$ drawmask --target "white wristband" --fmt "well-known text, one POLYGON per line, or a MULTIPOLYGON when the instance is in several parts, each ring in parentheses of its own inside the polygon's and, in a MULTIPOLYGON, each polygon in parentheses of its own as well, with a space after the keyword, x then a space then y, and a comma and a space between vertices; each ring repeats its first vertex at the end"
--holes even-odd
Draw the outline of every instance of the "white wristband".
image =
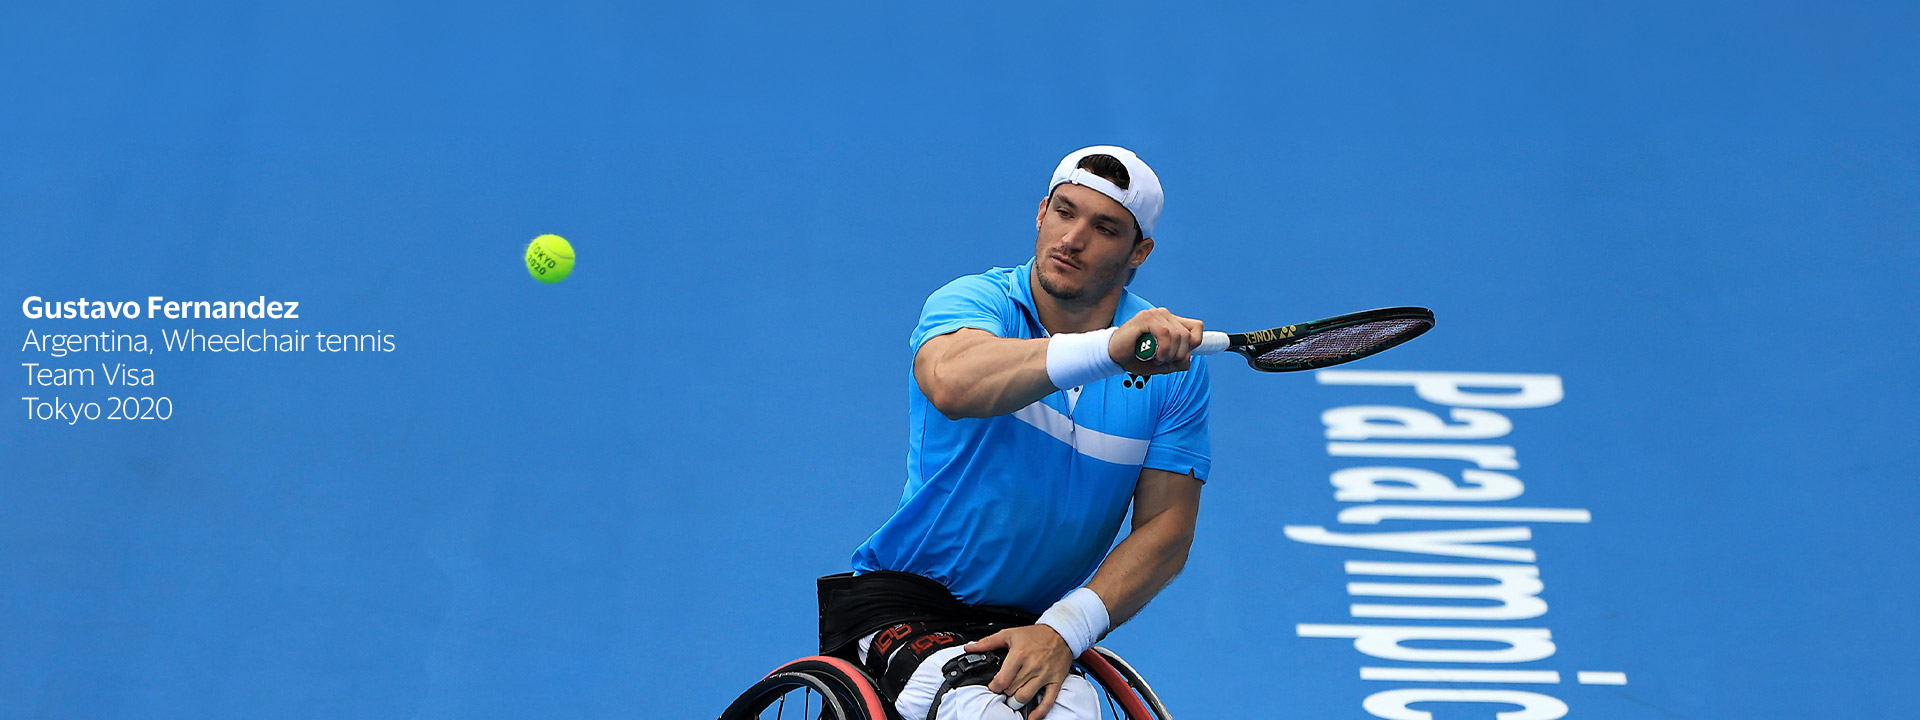
POLYGON ((1046 362, 1049 379, 1057 389, 1071 389, 1122 372, 1123 368, 1111 358, 1108 346, 1115 327, 1091 332, 1052 335, 1049 340, 1046 362))
POLYGON ((1101 639, 1109 630, 1110 619, 1106 606, 1099 596, 1090 588, 1082 587, 1065 596, 1050 607, 1040 618, 1036 624, 1051 627, 1066 640, 1074 657, 1080 656, 1101 639))

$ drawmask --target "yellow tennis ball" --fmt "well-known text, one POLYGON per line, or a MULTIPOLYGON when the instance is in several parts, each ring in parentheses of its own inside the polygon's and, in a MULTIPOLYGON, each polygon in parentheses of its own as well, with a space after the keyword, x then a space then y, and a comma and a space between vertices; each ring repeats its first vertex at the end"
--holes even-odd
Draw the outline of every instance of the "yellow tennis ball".
POLYGON ((545 283, 556 283, 566 278, 573 268, 575 260, 574 250, 565 238, 550 234, 544 234, 535 238, 527 247, 525 254, 525 263, 531 276, 545 283))

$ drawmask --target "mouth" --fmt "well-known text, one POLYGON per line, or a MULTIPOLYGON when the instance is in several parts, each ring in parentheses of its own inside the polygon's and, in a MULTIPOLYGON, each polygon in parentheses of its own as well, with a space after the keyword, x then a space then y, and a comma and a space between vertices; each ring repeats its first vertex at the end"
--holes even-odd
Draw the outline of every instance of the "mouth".
POLYGON ((1075 270, 1080 269, 1081 265, 1059 254, 1051 254, 1049 258, 1060 265, 1067 269, 1071 269, 1075 270))

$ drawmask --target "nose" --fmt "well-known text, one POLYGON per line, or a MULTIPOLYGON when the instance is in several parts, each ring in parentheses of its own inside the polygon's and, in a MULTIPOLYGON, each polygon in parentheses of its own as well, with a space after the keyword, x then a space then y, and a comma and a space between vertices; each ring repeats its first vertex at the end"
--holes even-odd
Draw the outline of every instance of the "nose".
POLYGON ((1086 245, 1089 234, 1092 230, 1089 224, 1077 220, 1062 230, 1061 237, 1061 244, 1064 249, 1078 250, 1086 245))

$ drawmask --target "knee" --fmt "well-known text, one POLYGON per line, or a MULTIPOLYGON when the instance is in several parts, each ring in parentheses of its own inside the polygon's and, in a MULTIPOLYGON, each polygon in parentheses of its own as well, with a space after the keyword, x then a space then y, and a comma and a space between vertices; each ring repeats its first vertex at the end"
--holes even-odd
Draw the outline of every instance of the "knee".
POLYGON ((1055 704, 1047 716, 1047 720, 1098 720, 1101 716, 1099 695, 1088 678, 1076 673, 1068 676, 1063 683, 1055 704))

